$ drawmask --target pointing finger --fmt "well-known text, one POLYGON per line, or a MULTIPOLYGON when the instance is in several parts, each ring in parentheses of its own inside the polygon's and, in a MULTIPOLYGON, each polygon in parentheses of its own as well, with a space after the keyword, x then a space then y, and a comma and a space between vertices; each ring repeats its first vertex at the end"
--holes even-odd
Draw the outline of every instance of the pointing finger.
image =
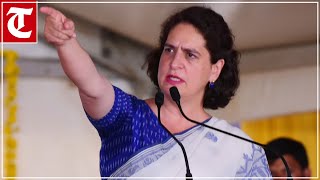
POLYGON ((55 18, 59 16, 60 16, 64 17, 62 13, 55 9, 50 7, 41 7, 40 10, 40 12, 49 16, 55 17, 55 18))

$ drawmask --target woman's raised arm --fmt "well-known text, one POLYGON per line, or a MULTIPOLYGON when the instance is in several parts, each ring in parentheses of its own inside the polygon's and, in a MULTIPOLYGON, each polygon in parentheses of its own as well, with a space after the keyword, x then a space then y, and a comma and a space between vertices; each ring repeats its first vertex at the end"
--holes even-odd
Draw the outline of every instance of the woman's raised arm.
POLYGON ((83 107, 90 116, 95 119, 99 119, 109 112, 114 102, 114 90, 109 80, 99 74, 95 66, 87 52, 82 48, 76 39, 75 28, 73 21, 67 18, 59 11, 50 7, 41 7, 39 11, 47 16, 45 22, 44 35, 47 41, 55 46, 57 50, 63 70, 72 82, 78 87, 83 107))

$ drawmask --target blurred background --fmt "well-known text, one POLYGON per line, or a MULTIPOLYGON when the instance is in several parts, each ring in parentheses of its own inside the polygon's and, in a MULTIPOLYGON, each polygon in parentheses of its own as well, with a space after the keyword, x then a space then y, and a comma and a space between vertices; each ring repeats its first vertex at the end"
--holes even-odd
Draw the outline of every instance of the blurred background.
MULTIPOLYGON (((317 3, 244 3, 240 1, 236 3, 99 3, 58 3, 51 1, 40 1, 38 6, 53 6, 75 22, 77 37, 81 44, 89 53, 100 72, 109 78, 118 87, 143 99, 155 96, 155 88, 147 77, 145 69, 141 68, 148 52, 157 45, 161 24, 169 15, 182 8, 194 5, 210 7, 222 15, 231 28, 235 36, 236 48, 241 51, 240 70, 241 84, 235 97, 225 109, 208 112, 241 128, 255 140, 261 143, 266 143, 275 137, 291 137, 302 142, 307 148, 313 177, 317 176, 317 153, 318 147, 317 130, 319 125, 317 121, 318 84, 317 80, 317 3)), ((3 98, 13 98, 17 108, 4 108, 4 129, 5 134, 13 139, 4 145, 4 150, 10 152, 4 154, 4 173, 8 176, 13 175, 21 177, 99 177, 99 161, 100 139, 96 131, 87 119, 80 102, 77 89, 67 78, 60 66, 58 57, 54 47, 46 42, 43 35, 45 17, 39 13, 38 22, 38 43, 33 45, 4 44, 4 67, 9 58, 17 59, 17 67, 21 72, 12 80, 5 76, 3 98)))

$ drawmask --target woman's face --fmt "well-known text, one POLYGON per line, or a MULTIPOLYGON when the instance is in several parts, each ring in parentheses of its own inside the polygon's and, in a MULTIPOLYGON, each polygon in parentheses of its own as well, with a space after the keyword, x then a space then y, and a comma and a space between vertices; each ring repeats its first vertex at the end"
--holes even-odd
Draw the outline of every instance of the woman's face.
POLYGON ((158 80, 160 89, 165 93, 169 93, 169 87, 175 86, 178 88, 181 96, 196 98, 194 97, 200 97, 202 98, 208 81, 215 81, 217 77, 214 75, 216 71, 210 61, 210 55, 206 47, 206 42, 202 35, 198 31, 195 27, 190 24, 184 23, 180 23, 173 28, 170 32, 167 38, 160 60, 158 72, 158 80))

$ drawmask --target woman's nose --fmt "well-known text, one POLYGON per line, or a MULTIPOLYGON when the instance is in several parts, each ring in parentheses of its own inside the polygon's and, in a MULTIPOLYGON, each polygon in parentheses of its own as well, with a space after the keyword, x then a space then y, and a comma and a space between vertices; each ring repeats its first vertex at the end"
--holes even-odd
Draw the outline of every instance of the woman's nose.
POLYGON ((184 59, 183 58, 183 54, 182 52, 178 50, 172 57, 171 63, 170 65, 172 69, 178 69, 183 67, 183 63, 184 59))

